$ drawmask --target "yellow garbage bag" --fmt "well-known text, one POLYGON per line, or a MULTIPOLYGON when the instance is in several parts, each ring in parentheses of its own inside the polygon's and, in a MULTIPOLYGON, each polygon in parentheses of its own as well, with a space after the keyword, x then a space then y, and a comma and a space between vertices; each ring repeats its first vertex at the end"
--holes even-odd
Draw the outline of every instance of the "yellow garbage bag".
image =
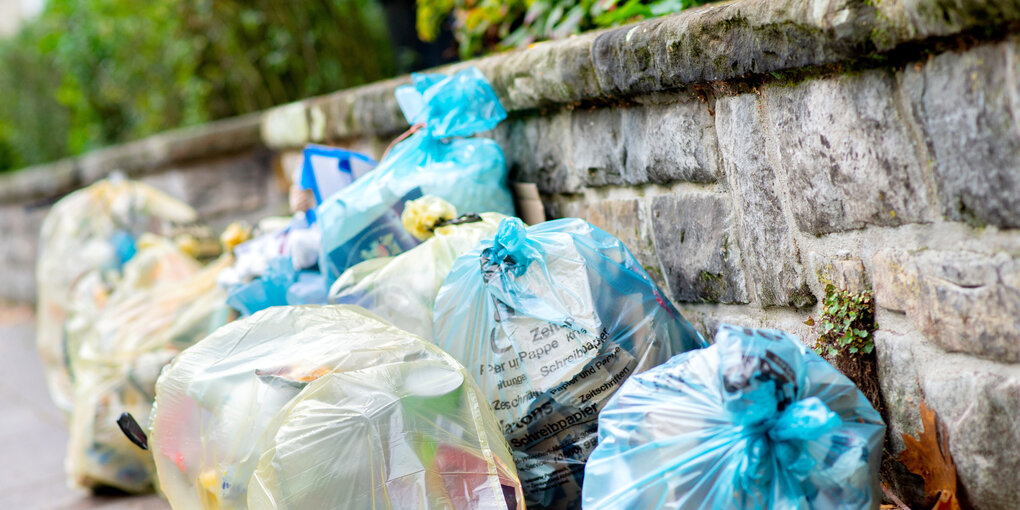
POLYGON ((168 239, 142 236, 138 254, 125 264, 123 277, 106 300, 105 306, 90 317, 75 314, 70 322, 82 325, 68 328, 69 364, 72 376, 73 399, 66 467, 71 483, 82 487, 109 486, 132 492, 150 490, 156 477, 151 454, 132 444, 121 432, 116 422, 121 412, 130 412, 140 423, 146 423, 153 403, 155 383, 161 369, 178 353, 228 321, 231 314, 224 291, 216 286, 216 275, 231 262, 227 255, 204 267, 183 253, 168 239))
POLYGON ((149 439, 162 489, 174 509, 311 508, 417 508, 421 509, 524 508, 520 483, 508 448, 493 415, 463 367, 434 345, 389 324, 358 306, 305 306, 271 307, 223 327, 177 357, 159 377, 149 439))
POLYGON ((53 205, 41 228, 37 267, 38 302, 37 344, 40 351, 50 392, 57 406, 65 412, 70 412, 72 399, 71 377, 68 371, 68 350, 65 344, 65 328, 74 308, 98 309, 103 306, 111 288, 119 277, 124 265, 137 252, 136 239, 145 232, 168 235, 174 226, 192 223, 198 216, 192 208, 170 196, 142 183, 122 180, 104 180, 68 195, 53 205))
POLYGON ((454 207, 442 199, 428 195, 419 199, 408 202, 402 215, 402 220, 407 230, 424 242, 396 256, 371 259, 347 269, 332 286, 328 298, 330 303, 360 305, 399 327, 431 341, 433 337, 433 309, 436 296, 457 257, 473 249, 484 237, 493 237, 504 214, 488 213, 458 217, 454 207))

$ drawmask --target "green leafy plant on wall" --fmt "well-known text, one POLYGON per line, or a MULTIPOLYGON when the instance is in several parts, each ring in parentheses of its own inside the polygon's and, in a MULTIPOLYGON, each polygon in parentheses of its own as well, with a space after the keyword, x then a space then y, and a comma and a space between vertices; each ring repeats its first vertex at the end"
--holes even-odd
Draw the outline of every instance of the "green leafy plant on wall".
POLYGON ((825 287, 825 295, 822 305, 822 314, 818 323, 809 317, 807 324, 818 328, 819 336, 814 349, 820 354, 834 357, 840 354, 857 355, 864 355, 872 353, 874 349, 873 333, 874 329, 874 305, 872 292, 868 290, 857 293, 838 288, 830 282, 825 287))
POLYGON ((713 0, 441 0, 417 0, 417 30, 421 40, 430 41, 435 39, 443 22, 452 16, 454 35, 458 43, 460 56, 465 59, 483 53, 525 46, 541 40, 563 38, 589 29, 607 27, 674 12, 713 0))

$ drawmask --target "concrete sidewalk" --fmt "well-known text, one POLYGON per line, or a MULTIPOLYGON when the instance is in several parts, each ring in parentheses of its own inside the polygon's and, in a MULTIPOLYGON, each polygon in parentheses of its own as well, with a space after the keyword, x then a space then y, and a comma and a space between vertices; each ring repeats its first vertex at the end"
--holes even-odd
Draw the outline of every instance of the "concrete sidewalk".
POLYGON ((144 510, 164 510, 170 507, 165 500, 153 495, 136 497, 91 496, 86 492, 67 488, 63 467, 63 460, 68 437, 64 418, 51 401, 46 388, 40 360, 34 345, 35 338, 34 317, 31 309, 26 307, 13 308, 0 306, 0 509, 39 510, 65 509, 144 510))

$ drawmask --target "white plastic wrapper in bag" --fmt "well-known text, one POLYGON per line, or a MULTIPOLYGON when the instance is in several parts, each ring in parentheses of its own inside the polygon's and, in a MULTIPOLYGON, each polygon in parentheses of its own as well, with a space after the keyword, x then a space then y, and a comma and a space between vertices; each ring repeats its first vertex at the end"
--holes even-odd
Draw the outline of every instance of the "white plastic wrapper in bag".
POLYGON ((433 508, 523 509, 523 498, 510 452, 477 387, 455 360, 430 343, 390 325, 360 307, 342 306, 275 306, 224 327, 180 355, 162 374, 157 385, 157 407, 151 422, 150 443, 163 489, 174 509, 433 508))

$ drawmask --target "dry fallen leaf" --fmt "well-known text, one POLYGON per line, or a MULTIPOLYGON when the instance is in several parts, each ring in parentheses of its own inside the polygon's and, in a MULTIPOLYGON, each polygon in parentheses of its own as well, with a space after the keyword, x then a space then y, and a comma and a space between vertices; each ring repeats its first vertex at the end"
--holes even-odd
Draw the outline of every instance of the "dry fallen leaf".
POLYGON ((961 510, 956 493, 957 483, 955 466, 949 451, 948 436, 944 433, 940 434, 936 422, 935 413, 922 402, 920 406, 920 412, 923 428, 917 439, 904 432, 903 437, 905 448, 898 459, 910 471, 921 476, 924 480, 926 498, 930 501, 936 501, 933 510, 961 510))

